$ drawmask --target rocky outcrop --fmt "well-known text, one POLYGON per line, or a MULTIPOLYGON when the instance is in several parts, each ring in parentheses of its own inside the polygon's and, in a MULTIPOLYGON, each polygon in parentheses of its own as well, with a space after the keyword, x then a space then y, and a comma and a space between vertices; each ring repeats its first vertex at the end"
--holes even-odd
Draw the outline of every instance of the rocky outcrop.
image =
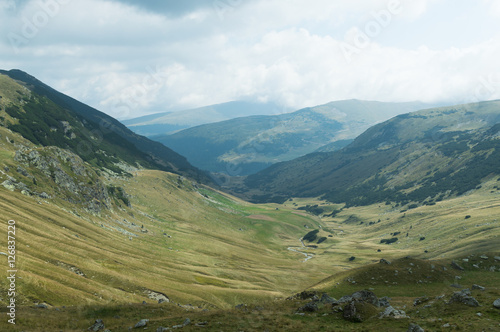
POLYGON ((88 331, 95 332, 97 332, 105 329, 105 326, 103 320, 99 319, 97 319, 94 324, 90 327, 89 326, 88 331))
POLYGON ((409 318, 403 310, 398 310, 392 307, 393 306, 388 306, 380 315, 380 318, 394 318, 396 319, 409 318))
MULTIPOLYGON (((57 196, 71 203, 81 205, 88 211, 92 213, 97 214, 110 205, 110 199, 105 186, 100 180, 95 171, 88 165, 77 155, 69 151, 56 147, 44 147, 46 148, 26 149, 28 148, 19 149, 15 155, 14 160, 27 168, 34 168, 42 173, 46 180, 45 182, 51 183, 57 196)), ((16 189, 26 190, 27 188, 20 188, 20 184, 16 185, 13 181, 4 184, 10 188, 13 184, 16 189)), ((44 199, 50 196, 44 192, 38 195, 44 199)), ((28 173, 25 169, 21 167, 21 171, 28 173)))
POLYGON ((413 324, 410 324, 409 328, 408 328, 407 332, 425 332, 425 330, 418 325, 416 324, 411 323, 413 324))
POLYGON ((452 296, 449 302, 449 304, 454 303, 458 303, 473 307, 478 307, 479 305, 478 301, 473 297, 472 298, 471 293, 469 289, 465 289, 459 292, 455 292, 452 296))

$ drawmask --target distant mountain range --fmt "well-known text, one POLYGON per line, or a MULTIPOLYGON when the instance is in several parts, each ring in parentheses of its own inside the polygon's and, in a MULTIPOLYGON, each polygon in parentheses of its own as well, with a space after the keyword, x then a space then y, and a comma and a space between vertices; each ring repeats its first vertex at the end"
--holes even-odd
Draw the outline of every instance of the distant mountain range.
POLYGON ((366 205, 379 202, 396 202, 402 204, 432 204, 445 198, 463 194, 478 187, 488 177, 500 175, 500 101, 484 102, 431 109, 400 115, 372 127, 359 136, 349 145, 340 151, 309 154, 291 161, 279 163, 245 179, 245 186, 233 189, 241 195, 256 202, 283 201, 291 197, 315 197, 320 196, 332 202, 345 203, 349 206, 358 205, 366 205))
POLYGON ((160 142, 184 156, 196 167, 216 173, 224 173, 232 176, 252 174, 278 162, 291 160, 315 151, 333 151, 344 147, 370 126, 400 114, 422 109, 431 106, 418 102, 394 103, 354 100, 332 102, 324 105, 303 109, 290 113, 275 115, 243 117, 220 122, 193 127, 170 135, 152 136, 151 138, 160 142))
POLYGON ((264 115, 281 114, 292 110, 273 103, 264 103, 241 101, 230 102, 174 112, 170 112, 158 113, 132 119, 122 121, 127 127, 135 132, 135 133, 149 137, 159 135, 169 134, 184 129, 200 125, 228 120, 236 118, 257 115, 264 115))
POLYGON ((12 70, 8 71, 0 70, 1 85, 5 107, 3 111, 2 124, 11 130, 19 133, 32 142, 44 146, 55 146, 72 151, 94 166, 107 168, 118 173, 124 171, 117 166, 122 160, 133 166, 159 169, 191 177, 203 182, 210 182, 207 175, 191 165, 184 157, 159 143, 134 133, 118 121, 103 113, 53 89, 35 78, 20 70, 12 70))

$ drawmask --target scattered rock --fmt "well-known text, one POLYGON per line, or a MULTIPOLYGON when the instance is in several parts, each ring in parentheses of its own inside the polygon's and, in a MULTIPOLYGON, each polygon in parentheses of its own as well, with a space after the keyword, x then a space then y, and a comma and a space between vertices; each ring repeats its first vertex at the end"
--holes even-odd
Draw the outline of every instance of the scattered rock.
POLYGON ((146 290, 145 292, 147 293, 149 298, 153 300, 158 301, 158 303, 169 303, 170 301, 169 297, 163 293, 150 290, 146 290))
POLYGON ((358 291, 352 294, 351 297, 353 300, 358 301, 369 303, 377 307, 381 306, 380 305, 379 301, 375 294, 373 292, 366 290, 361 290, 363 291, 358 291))
POLYGON ((310 302, 299 308, 298 309, 297 311, 300 312, 315 312, 319 310, 317 303, 313 301, 314 302, 310 302))
POLYGON ((381 260, 380 258, 380 263, 383 264, 385 264, 390 265, 391 263, 391 262, 383 258, 381 260))
POLYGON ((495 256, 494 259, 498 261, 500 261, 500 256, 495 256))
POLYGON ((135 328, 139 328, 146 327, 149 321, 149 319, 142 319, 133 327, 135 328))
POLYGON ((381 313, 379 317, 382 318, 393 318, 398 319, 409 318, 403 310, 398 310, 394 308, 391 306, 389 306, 381 313))
POLYGON ((90 327, 87 329, 90 331, 96 332, 102 330, 104 330, 105 326, 103 320, 99 319, 97 319, 94 324, 90 327))
POLYGON ((469 289, 465 289, 459 292, 455 292, 452 296, 449 302, 449 304, 454 303, 460 303, 469 306, 474 307, 478 307, 479 305, 478 301, 473 297, 472 297, 469 289))
POLYGON ((353 322, 362 322, 377 315, 377 311, 376 307, 369 303, 363 302, 353 301, 344 306, 343 311, 343 319, 353 322))
POLYGON ((35 308, 46 309, 48 309, 48 305, 44 303, 39 304, 35 305, 35 308))
POLYGON ((420 298, 416 298, 413 303, 414 306, 417 306, 424 303, 428 302, 430 299, 427 297, 418 297, 420 298))
POLYGON ((485 289, 485 287, 475 284, 472 285, 472 290, 479 290, 484 291, 485 289))
POLYGON ((496 308, 500 309, 500 298, 498 299, 497 299, 493 302, 493 306, 496 308))
POLYGON ((379 305, 382 307, 386 307, 390 306, 390 300, 392 299, 386 296, 385 296, 379 299, 379 305))
POLYGON ((454 261, 452 261, 451 266, 456 269, 462 271, 464 271, 464 268, 454 261))
POLYGON ((188 318, 187 317, 182 325, 176 325, 171 328, 177 329, 178 328, 182 328, 190 324, 191 324, 191 320, 188 318))
POLYGON ((337 305, 338 303, 338 301, 334 298, 330 297, 327 293, 323 293, 319 301, 320 303, 325 304, 330 304, 337 305))
POLYGON ((489 257, 485 255, 481 255, 480 258, 484 260, 487 260, 488 258, 489 257))
POLYGON ((418 325, 416 324, 411 323, 413 324, 410 324, 409 328, 408 328, 407 332, 425 332, 425 330, 418 325))
POLYGON ((164 332, 172 330, 169 328, 166 328, 161 326, 157 328, 156 332, 164 332))
POLYGON ((317 296, 317 292, 313 291, 304 291, 300 293, 299 293, 287 298, 286 300, 304 300, 311 299, 316 296, 317 296))

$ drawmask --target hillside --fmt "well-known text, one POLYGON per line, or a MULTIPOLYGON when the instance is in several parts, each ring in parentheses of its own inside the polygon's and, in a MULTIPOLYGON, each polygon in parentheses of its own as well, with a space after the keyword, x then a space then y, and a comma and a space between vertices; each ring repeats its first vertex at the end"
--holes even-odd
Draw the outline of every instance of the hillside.
POLYGON ((227 174, 232 176, 252 174, 278 162, 290 160, 315 151, 328 144, 325 149, 332 150, 341 148, 372 125, 396 115, 424 108, 423 103, 388 103, 354 100, 345 100, 300 110, 295 112, 271 116, 256 116, 234 119, 187 129, 171 135, 156 136, 151 137, 183 155, 196 167, 213 172, 227 174))
POLYGON ((193 127, 205 124, 218 122, 236 118, 257 115, 267 115, 283 113, 289 110, 272 103, 263 103, 239 101, 230 102, 202 107, 198 108, 172 112, 166 112, 153 114, 137 118, 129 119, 122 121, 127 127, 135 132, 135 133, 149 137, 168 134, 184 129, 193 127))
POLYGON ((393 201, 404 205, 410 202, 421 204, 431 204, 446 197, 460 195, 474 189, 490 176, 499 175, 500 153, 499 127, 500 117, 500 101, 492 101, 479 103, 432 109, 401 115, 370 128, 341 151, 326 153, 314 153, 295 160, 274 165, 259 173, 249 176, 245 182, 246 187, 235 188, 236 192, 244 193, 255 201, 283 201, 290 197, 312 197, 321 196, 333 202, 355 205, 365 205, 377 202, 393 201))
POLYGON ((135 167, 139 165, 143 167, 160 169, 181 174, 195 178, 199 181, 208 182, 208 178, 205 174, 189 164, 185 158, 162 145, 132 132, 119 122, 107 115, 53 89, 35 78, 19 70, 0 71, 0 80, 2 97, 1 104, 2 124, 14 131, 18 132, 34 143, 45 146, 53 145, 73 151, 84 160, 90 162, 95 166, 104 167, 119 172, 114 164, 120 160, 127 162, 135 167))
MULTIPOLYGON (((358 206, 333 203, 313 198, 292 198, 283 203, 252 204, 198 182, 191 177, 162 170, 157 162, 112 133, 98 136, 94 122, 0 74, 0 216, 0 225, 12 237, 0 236, 0 259, 6 268, 0 270, 0 311, 4 317, 0 322, 0 331, 128 331, 143 322, 148 330, 164 331, 172 329, 218 331, 322 331, 406 331, 411 323, 416 323, 428 330, 438 330, 447 326, 460 330, 495 330, 498 326, 498 309, 494 305, 499 298, 500 254, 498 247, 500 224, 496 215, 500 214, 498 175, 482 179, 480 187, 459 196, 449 194, 427 204, 406 209, 396 202, 358 206), (349 295, 368 288, 402 317, 383 316, 388 307, 361 302, 354 305, 359 311, 361 324, 343 314, 353 305, 349 295), (457 294, 471 294, 480 307, 452 301, 457 294), (9 323, 5 316, 10 318, 12 298, 15 302, 16 325, 9 323), (80 142, 97 141, 96 149, 82 150, 80 142), (8 295, 13 286, 8 265, 15 270, 15 295, 8 295)), ((444 128, 430 132, 444 157, 463 150, 461 139, 481 144, 479 163, 489 166, 488 159, 495 155, 495 149, 484 150, 497 136, 497 102, 490 102, 465 107, 447 108, 400 117, 387 132, 380 129, 358 139, 350 145, 362 152, 380 149, 404 140, 409 148, 430 118, 444 128), (457 128, 464 128, 471 137, 457 134, 457 128), (454 146, 444 133, 453 133, 454 146)), ((395 180, 403 181, 408 175, 403 167, 392 174, 395 180)), ((445 171, 448 164, 436 164, 445 171)))

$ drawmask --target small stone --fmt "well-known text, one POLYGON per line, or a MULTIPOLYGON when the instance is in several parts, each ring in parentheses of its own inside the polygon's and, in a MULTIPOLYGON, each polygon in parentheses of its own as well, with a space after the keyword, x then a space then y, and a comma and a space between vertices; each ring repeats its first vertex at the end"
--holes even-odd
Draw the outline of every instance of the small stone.
POLYGON ((464 268, 454 261, 452 261, 451 266, 456 269, 462 271, 464 271, 464 268))
POLYGON ((391 263, 390 261, 383 258, 381 260, 380 258, 380 263, 383 264, 385 264, 390 265, 391 263))
POLYGON ((106 327, 101 319, 97 319, 94 324, 90 327, 88 329, 89 331, 96 332, 104 329, 106 327))
POLYGON ((389 317, 397 319, 408 318, 408 317, 404 311, 402 310, 398 310, 396 309, 391 306, 390 306, 386 308, 383 313, 380 314, 380 318, 387 318, 389 317))
POLYGON ((172 330, 169 328, 166 328, 161 326, 157 328, 156 332, 164 332, 172 330))
POLYGON ((500 298, 496 299, 493 303, 493 306, 496 308, 500 309, 500 298))
POLYGON ((480 258, 484 260, 487 260, 488 258, 489 257, 485 255, 481 255, 480 258))
POLYGON ((413 324, 410 324, 409 328, 408 328, 407 332, 425 332, 425 330, 418 325, 416 324, 411 323, 413 324))
POLYGON ((142 319, 133 327, 136 328, 146 327, 149 321, 149 319, 142 319))
POLYGON ((484 291, 485 289, 485 287, 475 284, 473 285, 472 286, 472 290, 479 290, 484 291))

